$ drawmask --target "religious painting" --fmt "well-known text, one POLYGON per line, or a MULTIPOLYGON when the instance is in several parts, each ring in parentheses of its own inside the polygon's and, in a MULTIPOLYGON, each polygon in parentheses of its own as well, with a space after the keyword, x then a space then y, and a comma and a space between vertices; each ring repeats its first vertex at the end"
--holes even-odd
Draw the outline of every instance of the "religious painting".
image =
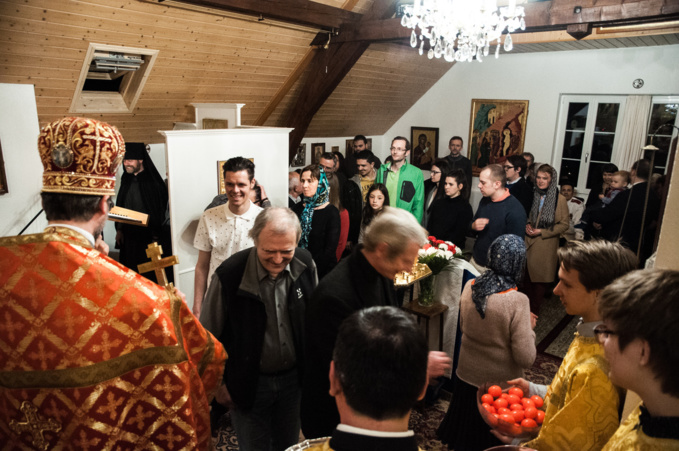
MULTIPOLYGON (((354 154, 353 143, 354 139, 350 139, 346 140, 346 146, 345 157, 347 158, 354 154)), ((372 150, 372 138, 367 138, 366 149, 368 150, 372 150)))
POLYGON ((293 159, 291 167, 303 167, 305 166, 306 156, 306 143, 302 144, 300 144, 293 159))
POLYGON ((228 120, 224 119, 218 119, 204 118, 203 121, 202 128, 207 130, 208 129, 228 129, 228 120))
POLYGON ((311 146, 313 154, 311 155, 313 156, 312 160, 312 164, 319 164, 320 162, 321 155, 325 152, 325 143, 312 143, 311 146))
POLYGON ((3 156, 1 144, 0 145, 0 195, 8 193, 7 179, 6 176, 3 156))
POLYGON ((490 164, 502 164, 509 155, 523 154, 528 110, 528 100, 495 100, 473 99, 471 108, 470 129, 468 142, 469 156, 472 166, 473 175, 478 176, 481 170, 490 164))
MULTIPOLYGON (((221 160, 217 162, 218 178, 218 193, 219 195, 226 194, 226 190, 225 186, 224 175, 223 167, 227 160, 221 160)), ((248 159, 254 163, 254 158, 248 158, 248 159)))
POLYGON ((433 163, 438 156, 439 129, 426 127, 413 126, 411 129, 411 142, 410 163, 415 166, 423 170, 430 170, 433 163))

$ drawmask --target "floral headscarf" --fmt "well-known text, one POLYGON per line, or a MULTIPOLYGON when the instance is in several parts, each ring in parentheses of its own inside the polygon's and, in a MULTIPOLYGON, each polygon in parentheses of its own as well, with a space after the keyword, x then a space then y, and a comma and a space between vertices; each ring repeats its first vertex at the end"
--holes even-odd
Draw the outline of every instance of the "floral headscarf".
POLYGON ((522 276, 526 257, 526 250, 524 240, 513 234, 506 234, 500 236, 493 241, 488 250, 488 270, 476 279, 472 287, 472 299, 481 317, 485 319, 485 311, 488 297, 493 294, 501 292, 515 287, 522 276))
POLYGON ((314 209, 324 204, 329 201, 329 183, 327 177, 323 168, 320 168, 320 177, 317 190, 313 197, 304 197, 303 200, 305 206, 301 216, 301 223, 302 233, 299 244, 299 247, 306 249, 308 248, 308 238, 311 231, 314 209))

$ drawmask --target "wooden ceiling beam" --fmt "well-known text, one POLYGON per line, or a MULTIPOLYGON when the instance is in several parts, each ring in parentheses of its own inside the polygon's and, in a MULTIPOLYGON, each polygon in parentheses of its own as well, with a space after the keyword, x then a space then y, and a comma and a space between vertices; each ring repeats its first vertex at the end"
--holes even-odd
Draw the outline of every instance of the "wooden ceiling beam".
MULTIPOLYGON (((326 49, 318 49, 310 65, 310 74, 286 120, 285 126, 294 128, 289 137, 289 159, 291 163, 297 150, 314 116, 369 46, 371 41, 359 41, 336 43, 333 38, 326 49)), ((379 20, 394 16, 395 2, 391 0, 375 0, 369 12, 356 22, 357 28, 360 28, 363 21, 379 20)))
POLYGON ((351 11, 307 0, 174 0, 174 1, 203 7, 236 12, 260 17, 264 20, 271 19, 290 23, 329 29, 338 28, 344 24, 354 22, 360 19, 362 15, 351 11))
MULTIPOLYGON (((679 2, 668 0, 609 0, 604 6, 593 0, 551 0, 553 1, 529 3, 524 6, 526 15, 525 20, 528 29, 524 33, 516 32, 514 36, 525 33, 556 30, 566 30, 568 26, 587 23, 593 27, 620 24, 628 25, 650 23, 668 20, 679 17, 679 2), (575 5, 581 4, 579 13, 574 13, 575 5)), ((405 40, 410 38, 412 30, 402 26, 400 18, 387 18, 382 20, 364 20, 359 23, 348 23, 339 29, 339 35, 332 38, 334 42, 350 42, 366 40, 373 42, 381 41, 405 40)))

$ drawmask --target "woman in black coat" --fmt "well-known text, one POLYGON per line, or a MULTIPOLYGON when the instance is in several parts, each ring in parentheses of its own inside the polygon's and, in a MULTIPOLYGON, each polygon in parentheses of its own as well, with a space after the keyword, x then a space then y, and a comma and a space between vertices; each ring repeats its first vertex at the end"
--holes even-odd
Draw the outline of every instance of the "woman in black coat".
POLYGON ((441 176, 445 196, 436 200, 432 203, 428 224, 428 233, 440 240, 449 241, 464 250, 466 242, 466 234, 473 217, 473 210, 468 201, 468 190, 465 173, 459 169, 441 176))

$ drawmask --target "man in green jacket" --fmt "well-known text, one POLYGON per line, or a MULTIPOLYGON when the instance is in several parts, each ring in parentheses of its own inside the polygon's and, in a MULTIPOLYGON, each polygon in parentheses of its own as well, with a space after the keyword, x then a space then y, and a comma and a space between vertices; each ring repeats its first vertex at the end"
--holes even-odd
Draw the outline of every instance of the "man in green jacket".
POLYGON ((397 136, 392 141, 390 150, 391 150, 392 163, 383 164, 377 172, 375 183, 381 183, 385 184, 389 193, 390 202, 390 206, 400 208, 410 212, 421 222, 423 213, 424 195, 424 183, 422 171, 418 168, 406 162, 410 152, 410 143, 405 137, 397 136))

